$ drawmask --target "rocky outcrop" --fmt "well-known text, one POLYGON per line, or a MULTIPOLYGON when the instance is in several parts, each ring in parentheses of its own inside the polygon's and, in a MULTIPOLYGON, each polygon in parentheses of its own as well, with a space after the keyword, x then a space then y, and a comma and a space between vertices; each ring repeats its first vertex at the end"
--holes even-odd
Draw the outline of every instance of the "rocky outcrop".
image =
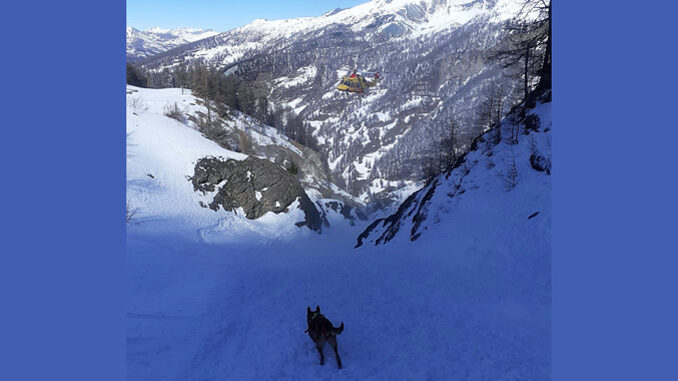
POLYGON ((335 213, 340 215, 349 222, 351 226, 355 226, 356 220, 366 220, 367 217, 360 209, 352 207, 351 205, 344 202, 340 200, 328 199, 317 200, 316 203, 319 209, 322 210, 324 215, 329 214, 331 210, 335 213))
POLYGON ((365 220, 367 217, 361 210, 354 208, 350 205, 344 202, 339 201, 335 200, 326 200, 322 203, 324 208, 330 209, 341 214, 345 218, 352 221, 355 221, 356 217, 361 220, 365 220))
POLYGON ((412 228, 410 235, 410 240, 414 241, 421 235, 417 230, 418 226, 426 217, 425 213, 421 210, 427 205, 427 201, 431 198, 438 184, 437 178, 432 183, 410 195, 399 207, 395 213, 385 218, 380 218, 376 220, 371 224, 358 236, 355 248, 361 247, 366 240, 372 239, 375 245, 384 244, 394 238, 399 232, 403 224, 416 212, 416 226, 412 228))
POLYGON ((207 192, 217 192, 208 207, 214 210, 218 210, 220 205, 224 210, 231 211, 241 207, 244 211, 248 219, 256 219, 268 212, 280 213, 288 211, 288 207, 295 201, 299 200, 299 208, 305 213, 305 220, 297 222, 297 226, 305 226, 316 231, 321 231, 322 217, 302 187, 297 178, 278 165, 267 160, 251 156, 242 161, 231 159, 224 160, 220 158, 210 157, 202 158, 196 163, 191 181, 196 191, 207 192))
POLYGON ((549 176, 551 173, 551 162, 547 158, 540 154, 533 153, 529 158, 531 167, 536 170, 542 172, 546 172, 549 176))

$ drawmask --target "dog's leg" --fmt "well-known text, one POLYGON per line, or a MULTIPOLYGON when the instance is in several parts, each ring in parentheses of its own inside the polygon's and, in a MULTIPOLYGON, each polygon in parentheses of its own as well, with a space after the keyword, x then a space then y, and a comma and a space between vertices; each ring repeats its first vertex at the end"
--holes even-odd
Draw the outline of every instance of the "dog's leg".
POLYGON ((338 353, 338 347, 337 345, 336 336, 331 336, 327 339, 330 345, 334 351, 336 358, 338 367, 340 370, 343 366, 342 365, 341 359, 338 353))
POLYGON ((326 340, 325 336, 322 334, 320 334, 316 342, 316 347, 320 355, 320 364, 323 365, 325 360, 323 350, 326 340))
POLYGON ((323 365, 325 360, 323 351, 324 341, 319 339, 317 343, 316 341, 316 347, 320 355, 320 364, 323 365))

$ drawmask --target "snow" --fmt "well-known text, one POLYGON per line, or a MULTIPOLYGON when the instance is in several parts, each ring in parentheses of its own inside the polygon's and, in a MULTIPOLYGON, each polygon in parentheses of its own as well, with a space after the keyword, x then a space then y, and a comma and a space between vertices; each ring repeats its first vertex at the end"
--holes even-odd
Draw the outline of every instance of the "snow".
POLYGON ((234 234, 236 228, 240 236, 248 236, 254 239, 267 239, 272 233, 293 230, 302 230, 294 226, 294 222, 305 220, 302 212, 290 206, 290 212, 265 216, 254 221, 246 220, 244 212, 235 213, 222 210, 216 211, 198 206, 200 202, 208 204, 213 194, 203 195, 194 191, 189 179, 193 172, 195 164, 201 157, 212 156, 227 159, 244 160, 247 155, 227 150, 207 139, 192 127, 164 115, 165 105, 177 103, 186 113, 206 112, 206 108, 197 104, 196 99, 188 90, 174 89, 149 89, 127 86, 128 97, 127 120, 127 200, 133 209, 138 209, 135 219, 137 223, 132 228, 150 235, 168 232, 192 239, 199 238, 201 242, 209 242, 224 234, 225 225, 230 227, 229 234, 234 234))
POLYGON ((358 198, 348 193, 333 183, 327 183, 329 184, 324 184, 327 185, 335 193, 340 195, 347 199, 349 199, 354 202, 360 205, 364 205, 364 202, 362 201, 358 198))
MULTIPOLYGON (((151 27, 143 31, 145 32, 155 34, 167 34, 186 42, 191 42, 210 37, 220 33, 210 29, 188 28, 184 28, 170 29, 158 27, 151 27)), ((128 31, 130 29, 128 26, 128 31)))
POLYGON ((378 119, 379 120, 383 122, 391 120, 390 119, 390 114, 389 112, 377 111, 379 112, 375 112, 374 114, 378 119))
MULTIPOLYGON (((478 69, 483 66, 471 52, 495 44, 503 32, 501 26, 492 24, 516 14, 521 0, 375 0, 338 12, 328 12, 322 16, 285 20, 258 19, 247 25, 218 35, 212 48, 200 47, 165 64, 157 60, 149 66, 157 68, 192 60, 197 56, 216 59, 208 63, 225 69, 228 63, 254 58, 254 62, 269 54, 276 56, 297 52, 291 45, 308 45, 313 53, 309 59, 293 60, 296 64, 289 68, 276 67, 270 85, 271 109, 292 111, 282 117, 303 114, 312 128, 311 133, 328 159, 333 176, 340 176, 347 166, 356 165, 356 155, 374 151, 383 144, 392 143, 395 136, 402 137, 397 144, 388 144, 389 150, 380 150, 381 155, 371 162, 378 164, 363 171, 361 178, 371 178, 375 168, 384 168, 387 159, 400 158, 403 163, 419 159, 419 153, 426 149, 426 130, 440 118, 456 117, 466 133, 474 117, 473 106, 482 97, 473 91, 480 82, 502 82, 510 95, 512 87, 494 64, 485 71, 478 69), (399 56, 416 56, 420 54, 428 57, 426 62, 413 65, 404 76, 418 78, 407 83, 422 81, 418 93, 429 94, 426 85, 440 62, 450 69, 438 73, 442 88, 438 93, 445 93, 445 103, 431 95, 419 96, 403 93, 398 81, 402 67, 396 64, 399 56), (317 51, 317 36, 351 27, 358 33, 345 36, 341 45, 366 42, 367 50, 355 53, 354 59, 339 59, 324 63, 322 49, 317 51), (359 69, 380 71, 385 74, 380 84, 359 96, 352 96, 336 91, 336 82, 332 83, 325 77, 334 73, 337 79, 351 71, 355 64, 359 69), (380 31, 394 25, 402 26, 405 33, 396 37, 386 37, 380 31), (365 136, 378 132, 381 139, 372 139, 372 144, 357 148, 365 136), (320 72, 324 72, 324 86, 315 86, 313 79, 320 72), (451 43, 451 50, 437 45, 451 43), (446 62, 455 57, 461 61, 456 63, 446 62), (472 33, 477 25, 477 33, 472 33)), ((258 145, 271 145, 279 142, 253 134, 252 139, 258 145)), ((393 179, 402 177, 398 170, 383 170, 384 175, 393 179)), ((269 157, 269 150, 259 154, 269 157)))
MULTIPOLYGON (((204 138, 190 122, 182 123, 163 115, 164 106, 176 103, 185 114, 207 111, 190 93, 179 89, 150 90, 128 86, 127 135, 127 199, 139 212, 127 231, 127 371, 129 380, 332 380, 337 379, 360 380, 542 380, 550 378, 551 318, 550 259, 550 177, 526 165, 532 142, 543 152, 550 152, 550 132, 523 136, 519 145, 500 144, 489 157, 483 150, 469 154, 464 175, 457 171, 439 185, 426 207, 427 217, 420 226, 421 237, 414 242, 410 240, 413 213, 401 222, 400 232, 388 244, 375 246, 370 240, 355 250, 356 237, 373 221, 356 221, 354 227, 336 212, 326 211, 331 226, 319 234, 294 225, 305 218, 296 201, 282 214, 268 213, 256 220, 248 220, 242 208, 232 212, 199 207, 214 195, 195 193, 188 179, 198 158, 208 155, 241 160, 247 156, 229 151, 204 138), (336 326, 343 321, 347 329, 337 338, 345 369, 337 371, 331 350, 326 347, 327 363, 320 367, 314 346, 306 334, 305 308, 317 305, 336 326), (514 157, 518 166, 517 186, 507 192, 502 178, 514 157)), ((320 17, 289 20, 260 20, 220 36, 243 34, 245 43, 224 45, 197 53, 201 56, 229 62, 295 33, 319 31, 329 24, 347 24, 359 31, 380 15, 396 14, 395 24, 406 26, 409 34, 396 38, 424 38, 444 29, 455 28, 478 17, 507 18, 515 14, 518 0, 501 0, 492 12, 481 7, 461 8, 471 0, 377 0, 320 17)), ((243 130, 258 146, 283 146, 301 155, 301 151, 276 131, 234 111, 232 120, 224 121, 228 128, 243 130)), ((372 114, 387 125, 379 127, 380 138, 399 123, 400 112, 420 106, 422 99, 414 97, 391 112, 370 109, 383 90, 377 88, 365 96, 356 117, 372 114)), ((391 186, 400 188, 391 194, 403 200, 423 185, 411 182, 384 182, 374 179, 368 186, 373 194, 391 186)), ((393 142, 365 156, 354 168, 366 178, 375 161, 397 143, 393 142)), ((317 74, 312 65, 284 77, 283 85, 305 85, 317 74)), ((321 140, 330 142, 365 138, 367 129, 356 123, 346 134, 321 140)), ((543 123, 550 124, 550 104, 536 109, 543 123)), ((295 98, 285 104, 299 113, 304 107, 302 98, 295 98)), ((318 190, 307 190, 312 201, 326 201, 318 190)), ((336 123, 338 116, 321 122, 311 121, 313 128, 336 123)), ((353 201, 359 200, 330 183, 325 185, 353 201)), ((338 168, 343 153, 329 159, 330 169, 338 168)), ((337 97, 333 88, 322 99, 337 97)), ((336 75, 345 75, 350 68, 340 68, 336 75)))
MULTIPOLYGON (((304 190, 306 191, 306 192, 309 197, 312 201, 315 201, 323 198, 323 197, 320 191, 316 189, 310 188, 304 190)), ((313 180, 311 179, 306 179, 307 182, 311 182, 313 180)))
MULTIPOLYGON (((206 153, 239 159, 244 156, 221 148, 192 130, 158 111, 164 101, 154 100, 154 90, 134 89, 132 96, 144 98, 148 109, 128 110, 128 196, 141 208, 139 224, 127 226, 127 371, 129 380, 336 380, 395 380, 408 379, 457 380, 544 380, 550 378, 551 318, 550 269, 550 177, 524 165, 530 150, 527 137, 511 150, 502 142, 491 157, 497 166, 488 169, 482 153, 469 155, 470 173, 463 178, 464 194, 450 198, 447 194, 461 177, 455 173, 433 196, 425 234, 412 243, 404 233, 385 245, 366 245, 354 250, 355 239, 369 221, 325 230, 321 235, 293 225, 303 217, 293 203, 289 213, 269 213, 258 220, 246 220, 241 213, 216 212, 196 206, 200 199, 184 176, 191 174, 192 163, 206 153), (306 333, 305 308, 317 306, 337 326, 343 321, 346 329, 338 338, 338 347, 345 368, 337 371, 332 351, 326 346, 326 364, 321 367, 315 347, 306 333), (518 164, 518 186, 507 193, 498 177, 512 151, 518 164), (527 216, 537 210, 541 214, 528 221, 527 216)), ((539 134, 535 144, 546 153, 551 134, 539 134)), ((550 105, 537 110, 544 126, 550 119, 550 105)), ((184 100, 175 88, 166 94, 184 100)))
POLYGON ((178 241, 165 236, 150 238, 128 233, 128 380, 166 379, 187 380, 211 379, 268 380, 368 379, 383 380, 410 379, 548 379, 550 374, 550 307, 532 288, 542 285, 531 282, 533 267, 522 267, 523 262, 511 262, 509 253, 492 249, 505 234, 488 242, 480 230, 445 249, 438 243, 395 245, 355 251, 351 247, 356 229, 320 235, 311 234, 296 241, 271 241, 245 245, 242 240, 222 245, 178 241), (337 340, 345 369, 337 371, 330 348, 325 347, 326 366, 319 366, 317 353, 306 333, 305 308, 316 305, 336 326, 343 320, 346 328, 337 340), (467 243, 476 243, 469 251, 467 243))
MULTIPOLYGON (((281 48, 282 41, 288 41, 293 35, 314 33, 321 35, 328 26, 334 24, 342 24, 350 26, 353 31, 366 34, 365 39, 372 39, 370 25, 386 16, 394 16, 393 22, 374 30, 379 34, 384 29, 388 30, 395 29, 399 31, 393 37, 414 39, 466 24, 475 18, 488 14, 499 21, 508 18, 517 12, 519 0, 499 0, 496 11, 492 9, 484 1, 468 8, 469 0, 372 0, 356 6, 336 12, 329 12, 317 17, 306 17, 276 20, 258 19, 244 26, 219 34, 221 40, 234 42, 199 51, 194 55, 209 60, 219 58, 222 65, 227 65, 235 62, 247 54, 262 49, 267 46, 281 48)), ((343 67, 337 70, 338 79, 353 68, 343 67)), ((311 72, 302 75, 297 81, 303 81, 311 72)), ((186 38, 187 33, 183 33, 181 38, 186 38)))
POLYGON ((145 57, 163 52, 175 47, 217 35, 217 31, 192 28, 168 29, 157 27, 150 28, 143 31, 127 26, 126 31, 127 56, 136 58, 145 57))
POLYGON ((402 105, 398 107, 397 112, 401 113, 402 112, 421 105, 423 98, 419 96, 414 96, 409 100, 402 105))
POLYGON ((291 87, 298 86, 302 84, 307 83, 315 77, 317 73, 317 67, 313 65, 308 66, 304 67, 298 69, 295 76, 291 78, 283 77, 275 80, 280 83, 282 87, 286 88, 291 87))
MULTIPOLYGON (((296 98, 289 102, 280 103, 284 110, 285 109, 291 109, 294 114, 298 115, 302 110, 308 106, 305 104, 300 104, 303 102, 303 98, 296 98)), ((285 87, 289 87, 287 83, 286 83, 282 86, 285 87)))
POLYGON ((303 157, 303 152, 293 144, 278 130, 270 126, 265 125, 249 116, 237 110, 231 110, 234 117, 234 120, 224 120, 225 127, 237 129, 242 131, 246 131, 248 135, 252 140, 256 144, 263 147, 268 146, 281 146, 288 150, 292 151, 298 155, 303 157))
MULTIPOLYGON (((449 236, 449 232, 462 232, 467 229, 471 221, 478 221, 477 226, 471 227, 480 229, 482 225, 494 225, 488 221, 503 221, 510 226, 526 226, 522 220, 537 210, 543 223, 536 226, 543 227, 550 227, 550 176, 531 168, 529 157, 535 151, 543 155, 550 161, 551 142, 551 115, 550 104, 538 106, 533 112, 540 117, 542 128, 540 132, 534 132, 529 135, 520 135, 518 144, 510 144, 504 139, 492 148, 488 148, 489 143, 480 143, 480 148, 467 154, 464 162, 447 177, 441 176, 417 194, 416 202, 420 201, 430 188, 435 190, 426 207, 431 211, 426 212, 427 216, 418 230, 425 235, 436 235, 449 236), (514 188, 506 186, 514 160, 517 175, 514 188), (461 224, 445 224, 439 221, 456 222, 461 224), (451 213, 457 218, 446 218, 451 213)), ((409 240, 412 226, 411 212, 401 222, 399 231, 404 233, 396 237, 395 241, 409 240)), ((501 136, 506 137, 511 135, 511 125, 504 119, 501 136)), ((547 252, 545 247, 550 247, 550 234, 543 233, 543 252, 547 252)), ((378 237, 386 226, 379 226, 371 237, 378 237)), ((411 206, 421 212, 421 207, 416 204, 411 206)))

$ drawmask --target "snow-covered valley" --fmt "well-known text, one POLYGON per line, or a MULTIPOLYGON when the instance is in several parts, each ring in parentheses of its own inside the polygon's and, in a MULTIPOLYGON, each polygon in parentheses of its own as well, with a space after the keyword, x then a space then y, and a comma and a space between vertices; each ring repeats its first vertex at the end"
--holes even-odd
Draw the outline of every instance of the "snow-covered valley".
POLYGON ((203 63, 220 71, 225 75, 244 80, 258 89, 258 95, 267 99, 267 109, 279 130, 291 119, 302 118, 305 132, 326 162, 332 181, 363 202, 377 199, 384 204, 396 204, 400 201, 397 195, 420 186, 422 166, 436 137, 448 134, 452 122, 456 123, 459 150, 464 152, 477 133, 477 109, 489 91, 501 91, 506 109, 517 102, 521 83, 515 77, 515 70, 504 68, 489 56, 506 35, 505 24, 521 10, 521 0, 392 0, 372 0, 349 9, 338 10, 315 17, 278 20, 258 19, 247 25, 151 57, 141 65, 155 87, 177 86, 171 73, 184 71, 192 64, 203 63), (381 72, 380 83, 363 95, 348 96, 336 90, 337 82, 355 68, 366 73, 381 72))
MULTIPOLYGON (((550 284, 550 175, 531 166, 529 157, 536 151, 550 161, 550 104, 539 105, 533 112, 541 118, 539 130, 520 136, 517 143, 480 144, 466 156, 466 163, 443 175, 412 196, 418 209, 427 209, 416 240, 411 240, 412 223, 405 219, 390 241, 374 246, 379 232, 370 232, 362 246, 355 248, 358 236, 377 218, 390 214, 382 211, 363 219, 350 218, 326 205, 342 200, 325 198, 312 182, 298 180, 316 209, 328 220, 319 232, 295 223, 305 218, 297 200, 279 212, 270 211, 255 219, 247 218, 243 209, 203 208, 226 184, 218 183, 214 192, 198 192, 190 180, 200 159, 206 156, 242 161, 253 154, 276 164, 277 153, 267 157, 257 144, 249 154, 229 150, 202 135, 192 117, 208 111, 188 90, 174 89, 151 90, 127 86, 127 200, 135 212, 127 228, 127 371, 129 380, 424 380, 458 379, 471 380, 542 380, 550 378, 551 289, 550 284), (337 338, 344 369, 337 369, 330 349, 326 347, 327 364, 320 366, 316 349, 306 333, 305 307, 318 305, 335 326, 344 321, 345 331, 337 338), (515 186, 507 188, 506 175, 515 158, 515 186), (176 103, 184 118, 172 118, 164 114, 176 103), (465 191, 448 195, 461 183, 465 191), (430 197, 425 197, 433 185, 438 184, 430 197)), ((252 141, 273 142, 279 147, 289 143, 281 136, 251 124, 236 114, 225 126, 250 135, 252 141)), ((259 201, 270 196, 257 190, 254 197, 259 201)))

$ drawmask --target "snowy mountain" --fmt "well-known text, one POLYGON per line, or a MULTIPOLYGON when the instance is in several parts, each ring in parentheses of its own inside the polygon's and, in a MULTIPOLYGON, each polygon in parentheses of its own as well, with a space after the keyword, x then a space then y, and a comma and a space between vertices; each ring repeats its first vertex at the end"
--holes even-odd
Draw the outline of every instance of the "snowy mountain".
POLYGON ((213 36, 219 33, 211 30, 191 28, 167 29, 156 27, 141 31, 132 27, 126 27, 127 61, 134 62, 185 44, 213 36))
POLYGON ((207 62, 267 90, 271 108, 281 115, 302 115, 331 172, 333 181, 364 202, 383 200, 399 201, 398 195, 420 186, 422 163, 428 154, 434 137, 444 135, 453 120, 457 122, 461 139, 459 150, 464 150, 477 134, 475 129, 476 108, 490 88, 501 87, 506 95, 505 103, 507 107, 513 104, 518 83, 509 76, 509 72, 487 58, 505 32, 503 24, 519 11, 519 0, 476 1, 462 0, 374 0, 349 9, 336 10, 321 16, 286 20, 257 20, 245 26, 155 56, 144 63, 144 68, 158 74, 156 82, 162 81, 164 71, 194 60, 207 62), (355 67, 362 71, 381 72, 382 81, 365 95, 346 95, 335 90, 338 80, 355 67))
POLYGON ((495 240, 497 245, 523 245, 522 240, 528 240, 538 256, 550 253, 551 193, 551 103, 541 104, 527 114, 528 123, 538 123, 533 130, 526 130, 525 125, 516 125, 510 116, 504 119, 500 127, 481 136, 474 143, 474 149, 458 159, 453 169, 436 177, 402 203, 396 213, 376 220, 359 235, 356 248, 366 244, 383 245, 391 241, 416 240, 423 236, 433 239, 453 242, 475 230, 487 232, 488 239, 495 240))

